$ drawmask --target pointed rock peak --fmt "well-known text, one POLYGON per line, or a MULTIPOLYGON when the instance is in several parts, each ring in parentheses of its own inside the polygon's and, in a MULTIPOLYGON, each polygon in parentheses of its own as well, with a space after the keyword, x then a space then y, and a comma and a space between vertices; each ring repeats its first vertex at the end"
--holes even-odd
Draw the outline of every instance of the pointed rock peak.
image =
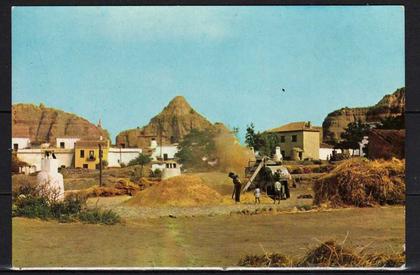
POLYGON ((166 106, 164 111, 179 114, 187 114, 191 112, 192 108, 183 96, 176 96, 171 100, 167 106, 166 106))
POLYGON ((186 106, 191 108, 189 104, 183 96, 178 96, 174 97, 169 103, 168 106, 184 107, 186 106))

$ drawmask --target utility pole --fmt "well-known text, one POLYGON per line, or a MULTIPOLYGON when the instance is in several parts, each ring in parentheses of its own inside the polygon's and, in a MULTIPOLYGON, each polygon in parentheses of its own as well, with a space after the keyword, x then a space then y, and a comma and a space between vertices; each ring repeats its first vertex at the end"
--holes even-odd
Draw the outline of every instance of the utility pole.
POLYGON ((99 167, 100 171, 99 176, 99 186, 102 186, 102 161, 103 153, 101 144, 97 144, 99 145, 99 167))

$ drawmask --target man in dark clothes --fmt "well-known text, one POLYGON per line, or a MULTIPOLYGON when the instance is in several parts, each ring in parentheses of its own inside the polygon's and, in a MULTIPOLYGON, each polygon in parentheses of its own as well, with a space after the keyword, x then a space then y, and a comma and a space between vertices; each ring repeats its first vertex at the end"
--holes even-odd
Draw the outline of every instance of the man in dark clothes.
POLYGON ((232 195, 232 200, 235 195, 235 202, 238 203, 240 202, 241 185, 241 181, 239 180, 239 176, 234 174, 233 172, 230 172, 229 175, 230 178, 232 178, 234 186, 233 192, 232 195))

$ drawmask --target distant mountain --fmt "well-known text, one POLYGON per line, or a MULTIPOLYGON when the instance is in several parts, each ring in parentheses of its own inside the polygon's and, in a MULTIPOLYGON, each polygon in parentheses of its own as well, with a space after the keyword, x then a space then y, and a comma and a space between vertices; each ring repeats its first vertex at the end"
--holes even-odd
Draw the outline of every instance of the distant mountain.
POLYGON ((363 123, 371 123, 380 122, 383 118, 399 116, 405 112, 405 87, 402 88, 397 89, 394 93, 386 95, 375 105, 370 107, 352 108, 345 107, 328 114, 322 125, 323 129, 324 142, 341 141, 341 135, 345 130, 349 123, 358 121, 359 120, 363 123))
POLYGON ((30 137, 32 144, 38 144, 47 142, 51 143, 55 143, 57 137, 79 137, 85 139, 96 139, 101 137, 109 139, 109 135, 107 131, 97 126, 85 119, 74 114, 65 112, 61 110, 46 107, 41 104, 39 106, 32 104, 14 104, 12 107, 12 137, 30 137))
POLYGON ((116 138, 116 144, 125 146, 126 147, 138 147, 145 148, 149 146, 151 139, 155 139, 160 144, 162 140, 162 145, 176 143, 178 142, 193 129, 203 130, 213 127, 212 123, 193 109, 183 96, 175 96, 169 103, 160 113, 151 119, 149 123, 141 128, 126 130, 118 134, 116 138))

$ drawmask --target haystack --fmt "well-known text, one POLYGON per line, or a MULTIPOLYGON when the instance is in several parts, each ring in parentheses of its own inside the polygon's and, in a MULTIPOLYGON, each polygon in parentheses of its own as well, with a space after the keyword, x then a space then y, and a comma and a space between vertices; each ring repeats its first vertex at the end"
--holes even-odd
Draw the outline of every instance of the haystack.
POLYGON ((123 195, 128 195, 132 196, 136 194, 140 190, 139 186, 127 180, 123 179, 119 179, 116 183, 111 185, 105 186, 101 186, 95 185, 86 189, 78 190, 71 190, 66 192, 66 196, 73 194, 78 194, 87 198, 94 197, 107 197, 123 195))
POLYGON ((238 265, 240 266, 253 267, 288 267, 293 266, 292 260, 286 256, 282 254, 276 253, 268 253, 264 255, 246 255, 245 257, 241 258, 238 265))
POLYGON ((305 257, 298 264, 298 266, 303 267, 350 267, 365 266, 365 262, 364 258, 356 253, 352 250, 346 248, 332 240, 330 240, 321 244, 317 247, 308 251, 305 257))
POLYGON ((215 204, 219 203, 222 197, 219 193, 207 186, 200 177, 188 175, 181 175, 160 182, 140 192, 134 197, 126 202, 127 205, 134 206, 150 206, 154 207, 159 206, 194 206, 215 204))
POLYGON ((313 189, 315 193, 314 204, 318 205, 326 203, 333 207, 342 206, 352 206, 363 207, 388 204, 403 204, 405 200, 405 164, 404 160, 393 159, 389 161, 379 160, 372 161, 358 158, 345 161, 339 165, 329 173, 321 177, 314 182, 313 189))

